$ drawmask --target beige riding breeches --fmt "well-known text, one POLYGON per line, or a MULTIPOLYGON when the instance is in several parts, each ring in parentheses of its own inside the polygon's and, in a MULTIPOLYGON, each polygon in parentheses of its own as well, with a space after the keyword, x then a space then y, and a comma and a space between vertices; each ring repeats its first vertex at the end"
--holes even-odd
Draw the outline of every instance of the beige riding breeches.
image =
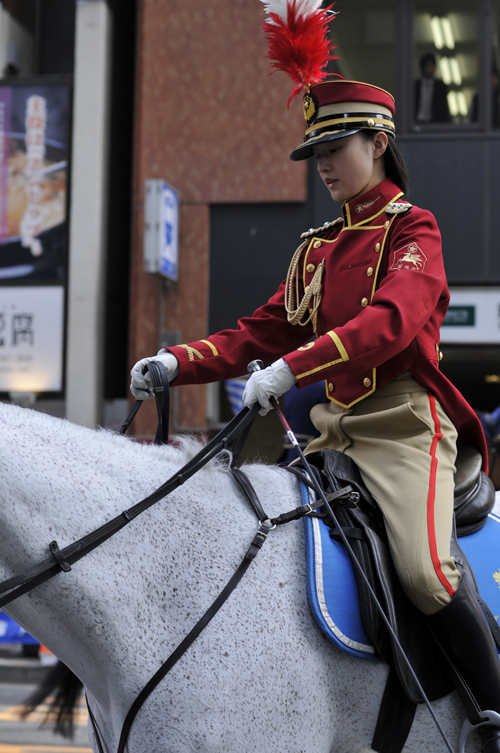
POLYGON ((337 449, 352 458, 360 470, 364 483, 382 510, 391 551, 398 576, 406 594, 422 613, 433 614, 448 604, 458 588, 460 577, 450 550, 452 523, 457 431, 435 397, 419 385, 408 371, 349 409, 345 409, 334 403, 317 405, 311 410, 311 420, 322 435, 308 444, 307 453, 324 448, 337 449))

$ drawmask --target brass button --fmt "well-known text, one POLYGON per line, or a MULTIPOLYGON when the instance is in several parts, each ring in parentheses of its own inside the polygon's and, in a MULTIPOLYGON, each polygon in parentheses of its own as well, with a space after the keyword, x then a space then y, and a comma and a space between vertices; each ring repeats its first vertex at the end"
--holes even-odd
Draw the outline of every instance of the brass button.
POLYGON ((365 296, 361 301, 361 303, 362 307, 366 307, 368 304, 368 300, 365 296))
POLYGON ((333 383, 330 382, 328 385, 328 388, 329 392, 333 392, 335 388, 333 383))
POLYGON ((322 242, 318 240, 314 242, 313 247, 316 249, 321 247, 322 246, 322 242))
POLYGON ((364 386, 367 388, 369 388, 370 387, 372 383, 370 379, 369 378, 365 378, 363 381, 364 386))
POLYGON ((315 270, 315 265, 311 263, 309 263, 306 268, 306 271, 309 273, 313 273, 315 270))
POLYGON ((371 277, 373 275, 374 271, 373 267, 369 267, 366 272, 367 276, 371 277))
POLYGON ((390 221, 386 221, 383 228, 388 229, 390 225, 390 221))
POLYGON ((440 362, 443 358, 443 354, 440 350, 439 352, 439 356, 438 357, 440 362))
POLYGON ((375 123, 374 119, 370 118, 367 121, 367 122, 368 127, 372 127, 376 124, 375 123))
POLYGON ((381 245, 380 243, 376 243, 375 247, 375 251, 378 252, 380 251, 381 245))

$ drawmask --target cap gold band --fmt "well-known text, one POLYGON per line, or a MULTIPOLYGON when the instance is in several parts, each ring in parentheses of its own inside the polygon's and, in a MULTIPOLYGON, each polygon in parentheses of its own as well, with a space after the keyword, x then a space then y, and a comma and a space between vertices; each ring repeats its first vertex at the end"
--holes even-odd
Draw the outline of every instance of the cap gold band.
POLYGON ((366 123, 367 125, 362 127, 374 127, 381 126, 395 132, 395 127, 393 122, 379 117, 373 116, 360 118, 360 116, 355 115, 351 117, 343 117, 330 119, 325 121, 317 122, 305 130, 305 136, 320 129, 337 125, 342 125, 350 123, 366 123))

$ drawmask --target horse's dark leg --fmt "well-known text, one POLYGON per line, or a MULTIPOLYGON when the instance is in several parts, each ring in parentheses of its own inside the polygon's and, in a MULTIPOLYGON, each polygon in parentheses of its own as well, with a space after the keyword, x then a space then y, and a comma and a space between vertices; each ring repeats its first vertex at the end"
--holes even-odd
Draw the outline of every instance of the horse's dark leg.
POLYGON ((46 675, 38 687, 23 705, 21 716, 23 720, 52 694, 54 698, 44 720, 43 724, 54 724, 54 732, 66 738, 73 738, 74 732, 74 718, 76 706, 83 686, 82 683, 66 665, 59 661, 46 675))
MULTIPOLYGON (((459 588, 452 600, 446 607, 437 613, 426 618, 437 639, 468 686, 481 710, 488 710, 500 713, 500 664, 488 625, 466 579, 462 578, 459 588)), ((486 726, 478 729, 484 753, 500 753, 500 727, 486 726)), ((461 688, 457 684, 457 689, 460 693, 461 688)))

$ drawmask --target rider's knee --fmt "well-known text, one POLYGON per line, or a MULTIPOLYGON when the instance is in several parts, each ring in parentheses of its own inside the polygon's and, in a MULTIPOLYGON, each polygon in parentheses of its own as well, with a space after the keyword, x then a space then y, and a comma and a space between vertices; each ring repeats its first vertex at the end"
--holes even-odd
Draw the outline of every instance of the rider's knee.
POLYGON ((449 604, 454 594, 458 588, 460 577, 458 572, 454 566, 453 568, 449 568, 446 576, 441 572, 440 574, 433 572, 420 573, 402 584, 406 594, 419 611, 427 615, 435 614, 449 604))

